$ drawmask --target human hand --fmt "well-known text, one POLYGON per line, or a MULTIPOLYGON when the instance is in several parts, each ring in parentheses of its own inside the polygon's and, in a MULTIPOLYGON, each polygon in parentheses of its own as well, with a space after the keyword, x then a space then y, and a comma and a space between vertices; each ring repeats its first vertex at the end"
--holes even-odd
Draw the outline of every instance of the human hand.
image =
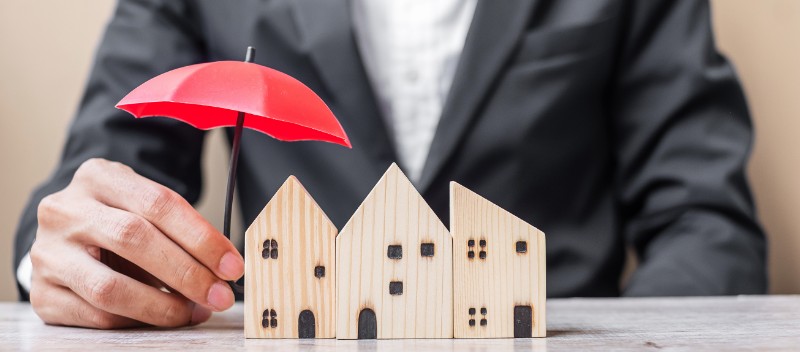
POLYGON ((178 194, 136 173, 126 165, 101 159, 91 159, 81 165, 70 184, 63 190, 44 198, 39 205, 37 236, 30 253, 33 268, 30 298, 33 309, 46 323, 106 329, 138 326, 147 324, 164 327, 194 325, 208 320, 212 311, 222 311, 234 305, 234 295, 224 280, 236 280, 244 274, 244 262, 235 247, 178 194))

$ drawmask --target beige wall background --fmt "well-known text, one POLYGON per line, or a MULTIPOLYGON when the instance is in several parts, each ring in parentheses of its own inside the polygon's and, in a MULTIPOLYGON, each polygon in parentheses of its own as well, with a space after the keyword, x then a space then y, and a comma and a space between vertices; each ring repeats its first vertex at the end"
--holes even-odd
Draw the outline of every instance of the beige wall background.
MULTIPOLYGON (((12 270, 13 236, 19 216, 31 190, 48 176, 57 161, 68 124, 76 109, 92 59, 93 52, 114 5, 113 1, 83 0, 1 0, 0 8, 0 182, 0 300, 13 300, 17 298, 12 270)), ((795 213, 800 207, 800 74, 800 0, 712 0, 714 25, 720 49, 735 63, 746 90, 754 117, 757 135, 753 158, 749 170, 759 208, 759 214, 770 236, 770 265, 771 293, 800 293, 800 217, 795 213)), ((205 191, 197 208, 220 228, 227 156, 221 133, 211 133, 204 161, 205 191)), ((242 225, 234 222, 234 229, 242 225)))

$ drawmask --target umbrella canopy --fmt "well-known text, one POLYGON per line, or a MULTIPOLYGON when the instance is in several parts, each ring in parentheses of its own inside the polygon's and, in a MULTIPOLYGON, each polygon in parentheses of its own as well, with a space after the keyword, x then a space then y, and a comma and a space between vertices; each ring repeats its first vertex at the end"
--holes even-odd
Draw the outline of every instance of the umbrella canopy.
POLYGON ((165 116, 177 119, 203 130, 219 127, 236 127, 239 111, 245 114, 244 127, 259 131, 283 141, 313 140, 331 142, 351 148, 349 140, 339 122, 324 102, 309 88, 290 76, 275 70, 254 63, 231 61, 221 61, 187 66, 167 72, 149 80, 132 91, 117 104, 117 108, 127 111, 137 117, 165 116))

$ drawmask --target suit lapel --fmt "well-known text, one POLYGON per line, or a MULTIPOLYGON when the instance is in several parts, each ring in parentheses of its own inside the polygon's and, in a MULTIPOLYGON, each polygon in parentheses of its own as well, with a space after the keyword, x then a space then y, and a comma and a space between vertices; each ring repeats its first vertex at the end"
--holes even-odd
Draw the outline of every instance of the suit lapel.
POLYGON ((456 148, 502 69, 524 30, 530 16, 534 0, 511 0, 495 1, 485 0, 478 3, 452 85, 443 109, 442 115, 418 185, 421 193, 425 192, 456 148))
POLYGON ((294 0, 297 22, 301 35, 303 48, 308 51, 321 79, 334 101, 342 110, 338 117, 351 140, 354 149, 358 149, 376 159, 379 165, 388 164, 397 159, 393 141, 378 108, 375 97, 363 66, 354 37, 348 4, 346 0, 294 0))

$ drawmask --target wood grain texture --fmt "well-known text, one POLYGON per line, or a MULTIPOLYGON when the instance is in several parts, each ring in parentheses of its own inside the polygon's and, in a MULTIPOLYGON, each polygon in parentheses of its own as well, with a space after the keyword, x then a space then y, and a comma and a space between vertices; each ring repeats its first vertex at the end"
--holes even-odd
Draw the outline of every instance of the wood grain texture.
POLYGON ((337 339, 357 339, 359 315, 364 308, 372 309, 377 317, 377 339, 418 338, 452 338, 452 244, 449 232, 399 168, 393 163, 342 230, 336 240, 337 276, 337 339), (422 243, 433 244, 434 255, 422 257, 422 243), (396 250, 389 251, 389 245, 399 245, 402 249, 402 257, 398 259, 388 258, 397 256, 396 250), (397 285, 392 286, 394 294, 390 293, 390 282, 402 282, 402 294, 396 294, 397 285))
MULTIPOLYGON (((246 338, 298 338, 301 311, 310 310, 313 314, 314 336, 318 338, 335 338, 335 238, 338 231, 296 178, 292 176, 288 178, 245 232, 245 302, 244 329, 246 338), (269 318, 264 320, 265 309, 269 318), (324 267, 324 277, 321 271, 319 267, 324 267), (275 314, 270 316, 273 309, 275 314)), ((303 317, 302 322, 311 322, 307 312, 303 317)))
POLYGON ((659 350, 730 351, 796 350, 800 343, 800 296, 742 296, 736 297, 566 299, 548 299, 548 337, 544 339, 505 339, 349 340, 322 339, 308 340, 280 339, 243 339, 243 306, 240 302, 226 312, 214 314, 210 321, 195 327, 176 329, 158 329, 150 328, 107 331, 51 326, 42 323, 27 303, 0 303, 0 350, 94 350, 147 349, 159 351, 189 350, 196 351, 320 351, 398 352, 411 351, 564 351, 655 351, 659 350))
POLYGON ((459 338, 502 338, 515 337, 515 323, 530 327, 530 334, 521 334, 525 337, 546 337, 545 300, 546 296, 545 237, 542 232, 503 209, 455 182, 450 183, 450 222, 453 239, 454 317, 454 337, 459 338), (533 316, 528 318, 534 324, 528 324, 514 314, 527 311, 523 307, 531 307, 533 316))

